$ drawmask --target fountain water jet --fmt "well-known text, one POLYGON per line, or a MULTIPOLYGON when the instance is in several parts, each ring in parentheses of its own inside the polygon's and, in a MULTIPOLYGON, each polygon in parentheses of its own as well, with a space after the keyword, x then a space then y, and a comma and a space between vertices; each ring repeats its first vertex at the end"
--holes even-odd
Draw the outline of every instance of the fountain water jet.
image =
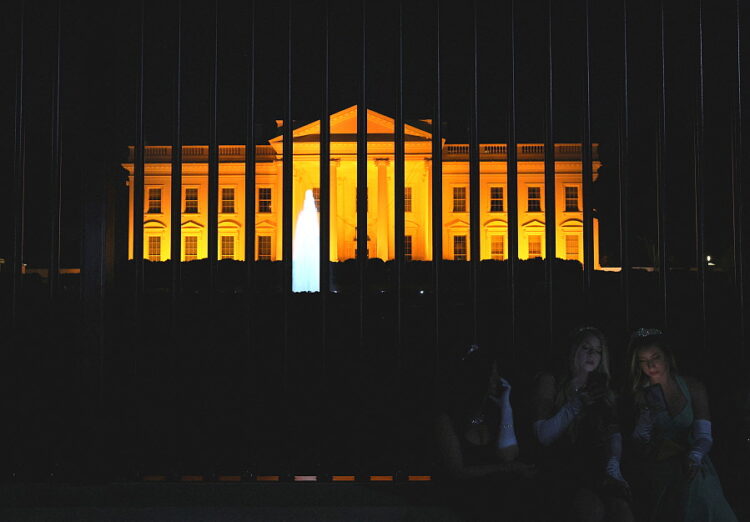
POLYGON ((305 193, 303 208, 298 215, 293 242, 292 269, 292 292, 318 292, 320 288, 319 275, 319 219, 312 190, 308 189, 305 193))

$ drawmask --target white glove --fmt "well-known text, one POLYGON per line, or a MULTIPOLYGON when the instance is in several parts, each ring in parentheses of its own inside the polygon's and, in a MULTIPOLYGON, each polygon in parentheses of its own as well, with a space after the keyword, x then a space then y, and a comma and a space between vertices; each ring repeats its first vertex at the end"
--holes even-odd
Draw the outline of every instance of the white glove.
POLYGON ((556 414, 547 419, 535 421, 533 425, 534 432, 538 440, 542 445, 547 446, 551 444, 559 438, 565 431, 574 419, 582 410, 583 404, 580 398, 576 395, 560 408, 556 414))

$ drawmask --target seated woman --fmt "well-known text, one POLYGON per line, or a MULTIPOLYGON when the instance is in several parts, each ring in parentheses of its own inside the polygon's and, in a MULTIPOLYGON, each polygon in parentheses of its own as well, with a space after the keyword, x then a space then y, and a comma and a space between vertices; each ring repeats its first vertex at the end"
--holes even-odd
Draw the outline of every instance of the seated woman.
POLYGON ((605 336, 595 327, 583 327, 573 332, 570 338, 567 363, 558 375, 542 374, 537 380, 535 398, 536 420, 533 425, 534 436, 542 446, 539 468, 546 483, 545 495, 551 510, 566 514, 568 520, 583 521, 616 521, 633 519, 629 504, 629 487, 620 473, 622 441, 616 414, 614 396, 609 387, 609 358, 605 336))
POLYGON ((639 443, 643 463, 646 508, 650 521, 737 521, 736 517, 724 497, 719 479, 708 455, 712 445, 711 424, 706 390, 698 380, 678 375, 675 360, 661 331, 654 329, 638 329, 630 340, 630 366, 633 398, 638 412, 633 437, 639 443))
POLYGON ((446 492, 475 515, 504 516, 514 520, 523 520, 528 507, 521 504, 528 497, 518 490, 526 486, 518 478, 530 478, 534 473, 532 466, 517 461, 519 450, 514 427, 513 413, 510 401, 511 386, 508 381, 499 376, 496 362, 483 350, 473 344, 460 363, 452 383, 446 387, 443 399, 439 403, 434 423, 439 474, 451 484, 446 492))

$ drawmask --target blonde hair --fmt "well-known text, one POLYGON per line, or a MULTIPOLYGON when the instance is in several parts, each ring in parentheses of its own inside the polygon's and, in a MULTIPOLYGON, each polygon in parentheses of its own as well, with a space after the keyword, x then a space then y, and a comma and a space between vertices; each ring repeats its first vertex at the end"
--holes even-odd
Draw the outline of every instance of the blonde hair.
POLYGON ((676 375, 678 371, 675 357, 669 346, 666 336, 658 330, 653 330, 653 334, 651 330, 638 329, 631 337, 628 347, 630 358, 630 387, 632 393, 637 394, 648 385, 648 380, 641 369, 638 354, 640 350, 652 346, 660 349, 664 355, 671 376, 676 375), (646 331, 646 336, 641 333, 646 331))
POLYGON ((606 338, 602 332, 597 328, 592 326, 585 326, 575 330, 571 333, 569 343, 568 366, 568 370, 572 375, 573 371, 573 365, 575 358, 575 354, 586 336, 591 335, 595 336, 599 340, 602 350, 600 364, 591 373, 603 373, 610 379, 609 360, 609 352, 606 338))
POLYGON ((592 326, 584 326, 572 331, 568 337, 568 356, 564 374, 558 380, 560 387, 555 402, 555 406, 560 406, 569 399, 568 384, 572 378, 575 372, 573 366, 575 359, 575 355, 581 344, 586 336, 591 335, 595 336, 600 342, 602 350, 600 364, 590 373, 602 373, 607 376, 608 399, 614 400, 614 396, 609 389, 610 370, 609 369, 609 352, 606 338, 602 332, 597 328, 592 326))

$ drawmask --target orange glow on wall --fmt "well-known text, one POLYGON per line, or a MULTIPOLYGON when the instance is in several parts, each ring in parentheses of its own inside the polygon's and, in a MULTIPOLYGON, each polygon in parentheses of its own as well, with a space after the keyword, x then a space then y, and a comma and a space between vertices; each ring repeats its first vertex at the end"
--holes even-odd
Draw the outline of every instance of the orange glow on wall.
MULTIPOLYGON (((356 231, 357 106, 330 115, 331 136, 330 197, 331 210, 330 261, 342 261, 356 257, 356 231)), ((367 159, 368 193, 368 256, 385 260, 394 259, 394 120, 368 109, 368 144, 367 159)), ((405 126, 405 248, 408 259, 430 261, 432 256, 432 148, 431 121, 423 120, 405 126)), ((282 167, 283 141, 281 135, 256 148, 255 195, 255 259, 272 261, 282 259, 282 167)), ((555 144, 556 258, 583 261, 582 150, 580 144, 555 144)), ((480 259, 506 259, 508 245, 506 144, 480 144, 480 259)), ((469 145, 443 143, 443 215, 442 234, 444 259, 470 260, 469 227, 469 145)), ((217 259, 245 260, 245 146, 220 146, 217 259)), ((166 261, 170 255, 171 146, 148 146, 145 154, 144 221, 144 257, 153 261, 166 261)), ((544 241, 544 152, 542 144, 519 144, 518 149, 518 254, 521 259, 546 256, 544 241)), ((208 194, 208 147, 183 146, 181 260, 188 261, 207 258, 208 194)), ((293 129, 293 216, 297 216, 302 207, 305 191, 312 188, 319 202, 320 142, 320 121, 293 129)), ((131 146, 131 161, 122 165, 130 172, 129 256, 132 260, 133 171, 131 146)), ((594 266, 599 269, 598 219, 594 218, 594 266)), ((592 169, 596 180, 599 167, 598 144, 594 144, 592 169)))

